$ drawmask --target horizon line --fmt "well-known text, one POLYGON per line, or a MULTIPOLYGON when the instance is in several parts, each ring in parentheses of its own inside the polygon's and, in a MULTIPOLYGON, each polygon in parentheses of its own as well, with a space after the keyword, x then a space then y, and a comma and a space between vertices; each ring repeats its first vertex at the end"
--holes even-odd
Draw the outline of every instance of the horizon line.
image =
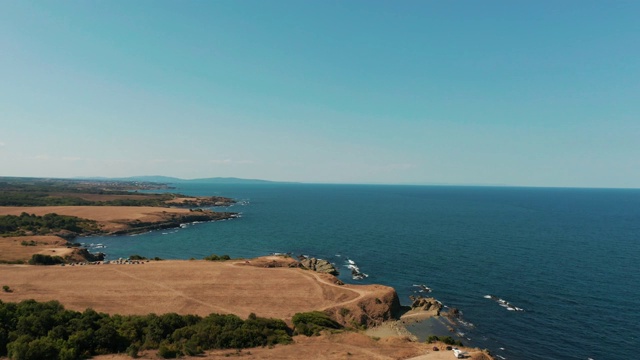
MULTIPOLYGON (((453 187, 482 187, 505 188, 537 188, 560 189, 606 189, 629 190, 639 190, 640 187, 614 187, 598 186, 534 185, 495 184, 473 183, 457 183, 423 182, 390 183, 382 182, 345 182, 323 181, 299 181, 273 180, 253 178, 244 178, 229 176, 222 176, 190 178, 182 178, 173 176, 159 175, 143 175, 116 177, 98 176, 52 177, 32 176, 10 176, 2 175, 0 179, 6 178, 23 179, 45 179, 68 180, 76 181, 81 180, 97 180, 132 181, 136 178, 151 178, 155 177, 164 178, 169 178, 187 182, 202 180, 225 179, 232 179, 244 181, 252 181, 276 184, 326 185, 357 185, 380 186, 430 186, 453 187)), ((144 180, 150 182, 163 183, 158 181, 144 180)))

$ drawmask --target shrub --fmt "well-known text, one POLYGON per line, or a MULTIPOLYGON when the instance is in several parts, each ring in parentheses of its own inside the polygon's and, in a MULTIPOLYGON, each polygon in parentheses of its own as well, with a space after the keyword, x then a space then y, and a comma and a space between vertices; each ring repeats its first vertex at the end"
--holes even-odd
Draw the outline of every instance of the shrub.
POLYGON ((204 257, 204 260, 211 261, 220 261, 229 260, 231 259, 230 256, 225 254, 226 255, 219 256, 215 254, 211 254, 211 255, 204 257))
POLYGON ((137 344, 133 343, 126 349, 127 356, 128 355, 133 358, 138 358, 139 356, 138 351, 139 353, 139 347, 137 344))
POLYGON ((12 291, 8 285, 4 285, 2 288, 4 292, 12 292, 12 291))
POLYGON ((190 340, 184 343, 182 347, 182 353, 187 356, 195 356, 203 354, 204 352, 200 346, 198 346, 197 341, 194 339, 190 339, 190 340))
POLYGON ((314 311, 312 312, 298 313, 293 316, 292 321, 294 325, 294 329, 297 334, 302 334, 307 336, 318 335, 322 330, 329 329, 338 329, 342 326, 332 319, 325 313, 318 311, 314 311))
POLYGON ((464 346, 462 342, 460 340, 456 340, 454 339, 450 336, 440 336, 432 335, 427 338, 426 342, 429 343, 433 343, 439 341, 444 343, 448 345, 451 345, 464 346))
POLYGON ((163 343, 159 346, 157 355, 159 357, 167 359, 168 358, 176 358, 180 355, 181 355, 179 351, 175 346, 175 345, 167 343, 163 343))
POLYGON ((25 264, 24 260, 19 259, 17 260, 0 260, 0 264, 25 264))
POLYGON ((60 264, 64 263, 64 261, 61 257, 57 256, 52 256, 40 254, 34 254, 28 263, 31 265, 53 265, 60 264))
POLYGON ((147 258, 143 256, 136 254, 129 256, 130 261, 131 260, 147 260, 147 258))

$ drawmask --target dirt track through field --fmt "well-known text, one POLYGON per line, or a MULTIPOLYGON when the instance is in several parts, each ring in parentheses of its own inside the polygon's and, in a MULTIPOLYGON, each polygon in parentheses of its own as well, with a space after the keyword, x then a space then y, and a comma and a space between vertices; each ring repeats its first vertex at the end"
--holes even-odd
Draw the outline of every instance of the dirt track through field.
MULTIPOLYGON (((172 312, 205 316, 211 313, 233 313, 245 319, 252 312, 260 316, 289 320, 297 312, 328 309, 332 307, 353 306, 362 298, 381 296, 390 290, 378 285, 356 286, 335 284, 336 278, 302 269, 281 267, 266 268, 264 264, 271 264, 275 258, 267 257, 259 260, 218 262, 202 261, 153 261, 142 264, 125 264, 55 266, 0 265, 0 285, 9 285, 13 292, 0 292, 0 300, 10 303, 32 298, 41 301, 58 300, 67 308, 79 311, 89 308, 112 314, 159 314, 172 312)), ((430 345, 392 338, 377 341, 362 334, 348 332, 320 337, 295 337, 295 345, 249 349, 240 353, 229 350, 210 351, 202 358, 211 359, 226 358, 232 356, 247 359, 296 359, 303 358, 326 359, 400 359, 430 353, 424 359, 443 359, 453 357, 449 352, 429 352, 430 345)), ((123 360, 130 357, 122 355, 106 355, 98 358, 105 360, 123 360)), ((154 351, 142 354, 145 359, 157 358, 154 351)))
POLYGON ((175 312, 207 315, 212 312, 232 313, 245 317, 253 312, 260 316, 289 319, 297 312, 319 310, 352 303, 368 294, 373 294, 376 290, 370 286, 356 287, 335 285, 322 276, 312 272, 298 269, 245 266, 243 262, 171 261, 154 261, 142 264, 122 265, 46 266, 0 265, 0 280, 15 291, 11 293, 0 293, 0 301, 18 301, 32 298, 40 301, 57 300, 69 308, 81 311, 88 307, 105 313, 138 314, 175 312))
POLYGON ((139 281, 145 282, 157 287, 166 289, 176 295, 203 305, 203 306, 211 308, 211 312, 226 313, 231 313, 232 310, 224 308, 199 300, 187 295, 182 292, 168 286, 163 283, 155 281, 150 281, 139 277, 130 273, 123 271, 119 269, 115 268, 114 271, 118 272, 126 276, 139 281))

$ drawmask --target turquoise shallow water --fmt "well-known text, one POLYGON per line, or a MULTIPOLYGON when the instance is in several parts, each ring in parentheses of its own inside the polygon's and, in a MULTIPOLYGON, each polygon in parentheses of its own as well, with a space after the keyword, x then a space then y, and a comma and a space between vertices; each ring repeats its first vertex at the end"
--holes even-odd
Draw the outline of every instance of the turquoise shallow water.
POLYGON ((637 260, 640 253, 640 190, 397 186, 271 184, 267 185, 225 185, 187 184, 172 190, 194 195, 223 195, 241 200, 239 204, 224 210, 242 212, 242 218, 228 221, 190 225, 182 229, 159 231, 135 236, 88 238, 86 244, 101 244, 110 258, 126 257, 133 254, 174 259, 201 258, 212 253, 243 257, 253 257, 275 252, 288 252, 326 258, 340 267, 342 281, 357 283, 379 283, 395 287, 404 305, 417 289, 413 284, 425 284, 433 289, 433 295, 446 305, 460 309, 464 315, 456 328, 466 343, 487 348, 506 359, 614 359, 635 357, 640 334, 640 267, 637 260), (351 259, 369 278, 352 280, 346 260, 351 259), (498 297, 525 311, 510 311, 485 295, 498 297))

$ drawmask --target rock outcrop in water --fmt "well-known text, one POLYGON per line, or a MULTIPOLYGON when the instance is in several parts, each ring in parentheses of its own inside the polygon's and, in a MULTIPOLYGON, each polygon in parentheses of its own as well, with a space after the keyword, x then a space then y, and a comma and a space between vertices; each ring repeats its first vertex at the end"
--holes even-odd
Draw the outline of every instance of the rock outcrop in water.
POLYGON ((337 275, 339 274, 337 270, 331 263, 326 260, 313 258, 305 258, 300 261, 301 265, 308 269, 318 272, 323 273, 327 273, 333 275, 337 275))
POLYGON ((417 309, 428 312, 434 312, 435 316, 440 316, 440 312, 443 307, 442 303, 432 297, 411 296, 409 297, 412 302, 411 306, 412 310, 417 309))

